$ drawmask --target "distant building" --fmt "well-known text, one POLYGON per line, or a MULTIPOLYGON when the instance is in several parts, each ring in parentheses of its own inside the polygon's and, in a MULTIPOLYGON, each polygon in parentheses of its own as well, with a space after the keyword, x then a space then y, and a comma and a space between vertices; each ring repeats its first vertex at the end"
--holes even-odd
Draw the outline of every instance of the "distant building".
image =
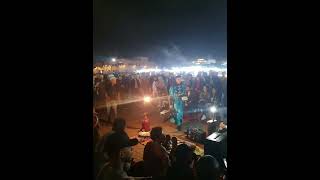
POLYGON ((144 57, 126 58, 116 58, 116 61, 112 61, 112 58, 103 56, 101 56, 96 58, 96 63, 95 61, 94 65, 95 71, 95 72, 106 71, 133 71, 138 70, 144 68, 155 68, 156 66, 156 64, 152 62, 150 62, 148 57, 144 57), (97 68, 96 69, 95 67, 99 67, 97 68))

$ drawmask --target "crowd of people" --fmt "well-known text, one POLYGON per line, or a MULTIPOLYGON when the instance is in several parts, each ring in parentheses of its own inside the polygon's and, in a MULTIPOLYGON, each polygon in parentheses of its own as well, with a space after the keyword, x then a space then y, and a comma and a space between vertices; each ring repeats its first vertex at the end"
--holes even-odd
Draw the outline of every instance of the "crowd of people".
MULTIPOLYGON (((96 74, 94 77, 94 98, 95 102, 100 101, 104 101, 107 109, 107 117, 102 119, 109 121, 113 121, 110 118, 110 109, 112 108, 115 114, 115 118, 117 115, 117 105, 119 101, 142 97, 146 95, 149 95, 153 97, 165 97, 170 95, 170 88, 176 85, 176 74, 164 72, 156 73, 119 73, 115 72, 108 74, 96 74)), ((219 107, 227 107, 227 79, 225 73, 219 74, 213 71, 208 73, 204 72, 199 72, 196 76, 186 73, 180 73, 181 80, 185 87, 186 95, 189 99, 184 103, 184 107, 188 110, 196 109, 200 107, 203 107, 207 104, 213 104, 219 107)), ((157 106, 161 106, 160 100, 157 106)))
MULTIPOLYGON (((130 139, 125 131, 126 123, 124 119, 118 117, 118 107, 121 102, 139 99, 145 96, 151 96, 160 109, 162 105, 161 97, 168 97, 169 106, 174 105, 177 118, 176 123, 178 130, 182 122, 182 117, 184 113, 196 110, 203 107, 207 108, 208 104, 223 108, 227 106, 227 79, 225 74, 219 74, 215 72, 200 72, 196 75, 192 74, 184 73, 177 74, 164 72, 152 73, 123 73, 115 72, 107 74, 94 74, 93 93, 94 97, 93 112, 96 112, 97 102, 102 102, 104 108, 107 114, 100 118, 112 124, 112 131, 100 137, 96 128, 94 128, 94 175, 96 180, 121 179, 166 179, 171 180, 180 179, 201 180, 212 179, 210 180, 226 179, 225 168, 217 158, 210 155, 198 156, 194 153, 195 148, 184 144, 179 144, 177 138, 169 135, 163 135, 161 127, 153 127, 150 132, 151 141, 146 144, 143 153, 143 161, 137 162, 133 162, 132 153, 132 147, 139 143, 138 139, 130 139), (186 100, 181 100, 183 96, 187 96, 186 100)), ((143 126, 145 130, 151 127, 143 126)))
POLYGON ((120 118, 116 118, 113 124, 112 132, 109 133, 100 138, 94 146, 95 148, 95 159, 94 164, 96 180, 139 179, 163 179, 174 180, 179 179, 202 180, 222 180, 227 178, 224 167, 220 164, 216 158, 210 155, 199 156, 194 153, 196 147, 191 147, 183 143, 178 144, 178 141, 176 137, 170 137, 170 135, 163 135, 161 127, 154 127, 151 131, 151 140, 145 145, 143 155, 143 161, 137 162, 133 162, 132 155, 132 147, 139 143, 138 138, 130 139, 125 131, 126 123, 125 119, 120 118))

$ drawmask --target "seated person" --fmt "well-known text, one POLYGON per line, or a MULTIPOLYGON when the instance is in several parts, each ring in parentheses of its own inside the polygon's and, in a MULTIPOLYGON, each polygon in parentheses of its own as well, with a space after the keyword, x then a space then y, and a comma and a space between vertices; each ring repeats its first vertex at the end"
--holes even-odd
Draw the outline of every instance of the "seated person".
POLYGON ((162 134, 160 140, 161 145, 163 146, 164 142, 165 142, 166 138, 164 134, 162 134))
POLYGON ((167 149, 165 150, 170 150, 171 146, 171 139, 170 135, 166 135, 165 138, 165 142, 164 140, 163 146, 167 149))
POLYGON ((109 162, 105 163, 99 171, 97 175, 97 180, 105 180, 109 179, 118 180, 125 179, 129 179, 131 178, 127 175, 127 171, 130 169, 130 165, 132 160, 132 147, 135 143, 130 142, 124 134, 116 133, 114 133, 109 136, 105 146, 107 152, 110 159, 109 162))
POLYGON ((95 162, 97 168, 98 168, 106 162, 110 160, 110 158, 107 152, 107 146, 109 139, 110 136, 114 134, 120 134, 124 138, 131 143, 135 145, 138 144, 138 139, 130 139, 125 131, 126 123, 125 119, 120 118, 116 118, 113 124, 113 127, 111 132, 104 135, 99 141, 96 146, 95 151, 96 156, 97 160, 95 162))
POLYGON ((168 180, 184 179, 189 180, 194 180, 195 178, 195 176, 192 169, 193 161, 193 153, 189 146, 185 144, 181 144, 177 147, 175 155, 176 156, 176 160, 173 164, 171 168, 169 168, 167 176, 168 180))
POLYGON ((218 131, 219 133, 223 133, 227 131, 227 123, 223 121, 220 121, 219 124, 218 131))
POLYGON ((172 146, 171 147, 170 156, 169 154, 170 158, 170 159, 172 163, 175 162, 176 158, 175 155, 178 144, 177 146, 177 138, 176 137, 172 137, 171 140, 172 146))
POLYGON ((164 147, 161 145, 162 129, 161 127, 156 127, 151 129, 151 137, 152 141, 147 143, 144 149, 143 160, 144 160, 145 174, 147 176, 151 176, 155 178, 164 177, 166 177, 165 176, 167 172, 167 168, 169 167, 170 163, 169 157, 164 147))
POLYGON ((204 155, 206 156, 201 157, 196 164, 196 175, 198 180, 220 180, 222 175, 222 171, 220 170, 220 166, 218 162, 213 156, 209 155, 204 155))
POLYGON ((151 130, 150 127, 150 121, 147 115, 149 114, 145 113, 144 114, 144 119, 142 121, 142 126, 140 130, 140 131, 145 132, 149 132, 151 130))

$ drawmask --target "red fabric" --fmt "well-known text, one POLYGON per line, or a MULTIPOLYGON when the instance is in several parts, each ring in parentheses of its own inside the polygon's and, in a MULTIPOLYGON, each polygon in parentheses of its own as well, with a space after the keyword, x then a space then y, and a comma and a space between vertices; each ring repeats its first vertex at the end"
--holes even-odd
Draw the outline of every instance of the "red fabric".
POLYGON ((150 122, 148 118, 145 118, 142 122, 142 129, 144 129, 146 131, 150 131, 151 130, 150 127, 150 122))

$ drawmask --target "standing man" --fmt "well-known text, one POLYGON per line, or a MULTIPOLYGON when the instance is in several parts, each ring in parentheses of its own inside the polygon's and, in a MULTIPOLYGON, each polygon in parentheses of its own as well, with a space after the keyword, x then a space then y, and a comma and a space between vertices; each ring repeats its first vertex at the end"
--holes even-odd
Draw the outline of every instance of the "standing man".
MULTIPOLYGON (((176 76, 176 85, 170 87, 169 93, 171 98, 172 98, 173 102, 173 107, 175 111, 175 123, 177 126, 177 128, 180 132, 183 119, 184 101, 183 103, 182 97, 185 97, 186 95, 186 88, 184 84, 182 82, 181 76, 176 76)), ((170 100, 169 99, 170 105, 171 109, 172 107, 172 101, 170 100)))
POLYGON ((159 96, 158 91, 158 76, 157 78, 155 75, 154 80, 152 84, 152 96, 155 98, 159 96))
MULTIPOLYGON (((107 119, 108 121, 111 114, 110 112, 111 108, 111 106, 114 111, 115 117, 117 117, 117 103, 119 102, 120 98, 120 94, 119 90, 120 90, 119 86, 118 86, 116 77, 113 74, 109 75, 109 78, 111 82, 106 87, 106 99, 107 115, 107 119)), ((109 120, 111 121, 112 124, 113 122, 113 120, 109 120)))
POLYGON ((137 75, 133 75, 133 79, 131 80, 131 84, 132 92, 134 96, 138 96, 140 92, 140 80, 139 82, 138 77, 137 75))

